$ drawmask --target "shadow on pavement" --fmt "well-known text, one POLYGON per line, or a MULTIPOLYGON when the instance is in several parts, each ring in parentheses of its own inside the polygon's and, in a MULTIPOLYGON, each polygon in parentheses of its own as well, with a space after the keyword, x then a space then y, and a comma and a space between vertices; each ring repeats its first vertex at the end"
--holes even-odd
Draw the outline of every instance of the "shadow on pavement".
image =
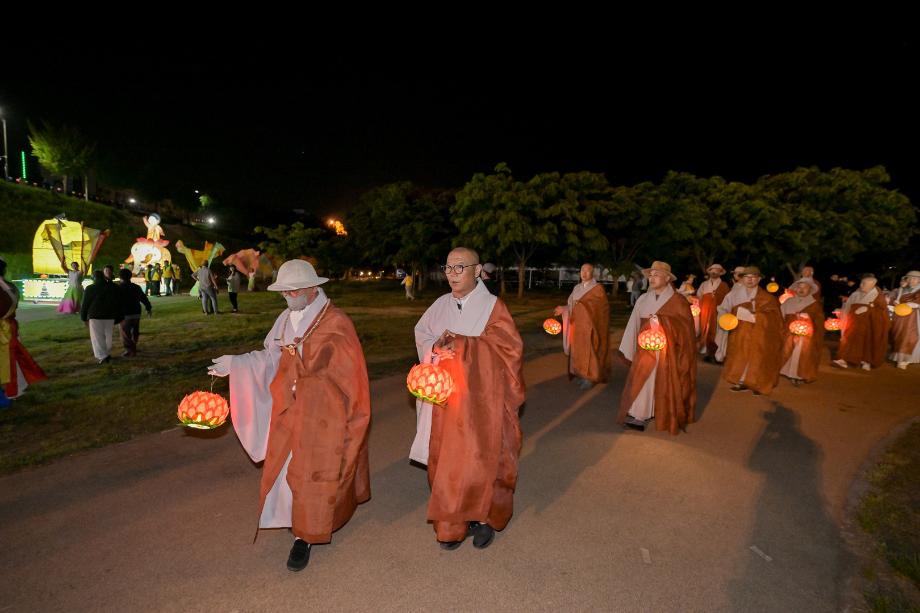
POLYGON ((849 561, 837 526, 825 510, 825 502, 821 494, 820 473, 821 452, 817 445, 800 431, 796 413, 774 400, 772 412, 764 412, 766 425, 748 460, 748 466, 753 472, 764 474, 764 484, 757 501, 752 530, 748 544, 749 562, 728 584, 729 598, 735 611, 838 611, 841 604, 835 601, 849 561))

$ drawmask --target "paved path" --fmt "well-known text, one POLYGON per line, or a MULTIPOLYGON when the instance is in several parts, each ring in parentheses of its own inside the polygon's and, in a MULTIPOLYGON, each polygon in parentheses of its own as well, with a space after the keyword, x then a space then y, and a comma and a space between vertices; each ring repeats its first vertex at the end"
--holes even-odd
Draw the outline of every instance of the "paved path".
POLYGON ((612 384, 581 393, 564 375, 564 360, 556 353, 527 363, 528 400, 522 419, 525 437, 514 519, 489 550, 477 551, 468 543, 452 553, 440 550, 424 517, 428 491, 424 472, 406 463, 415 418, 400 376, 375 382, 371 456, 373 497, 327 546, 317 547, 307 571, 292 574, 283 567, 292 537, 285 531, 263 531, 254 545, 259 471, 240 448, 229 426, 207 436, 178 429, 66 458, 54 464, 0 478, 0 611, 579 611, 835 611, 844 580, 853 569, 839 530, 850 481, 872 447, 892 428, 920 411, 909 399, 920 397, 920 370, 899 371, 888 365, 873 374, 822 368, 819 382, 796 389, 784 381, 770 398, 729 392, 716 367, 700 363, 700 420, 683 435, 622 431, 612 420, 625 372, 616 366, 612 384))

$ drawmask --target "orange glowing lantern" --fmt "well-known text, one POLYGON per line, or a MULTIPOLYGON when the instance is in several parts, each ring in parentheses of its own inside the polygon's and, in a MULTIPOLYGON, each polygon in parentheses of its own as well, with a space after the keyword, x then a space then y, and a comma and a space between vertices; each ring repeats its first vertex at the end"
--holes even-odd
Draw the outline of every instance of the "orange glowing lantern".
POLYGON ((216 428, 224 424, 229 413, 229 407, 227 402, 221 395, 203 391, 197 391, 185 396, 178 407, 178 418, 184 426, 200 429, 211 429, 216 428))
POLYGON ((810 319, 798 318, 789 323, 788 328, 791 333, 797 336, 811 336, 813 332, 813 327, 810 319))
POLYGON ((690 306, 692 316, 697 317, 700 315, 701 310, 699 305, 697 304, 691 304, 691 308, 690 306))
POLYGON ((771 282, 766 285, 766 287, 767 291, 771 293, 776 293, 779 289, 779 285, 775 282, 771 282))
POLYGON ((832 331, 840 331, 841 327, 841 320, 837 318, 827 318, 824 323, 825 330, 832 331))
POLYGON ((639 334, 638 339, 638 345, 643 349, 650 351, 659 351, 667 346, 666 337, 663 330, 659 327, 654 325, 639 334))
POLYGON ((899 316, 903 317, 908 316, 914 311, 908 304, 904 303, 899 303, 901 304, 896 305, 894 309, 894 313, 899 316))
POLYGON ((410 371, 407 378, 407 389, 415 396, 429 403, 440 405, 445 404, 453 390, 454 384, 450 374, 440 366, 426 363, 415 365, 410 371))
POLYGON ((781 304, 785 303, 788 299, 793 297, 794 293, 787 289, 778 299, 780 304, 781 304))
POLYGON ((543 327, 546 332, 551 335, 555 335, 559 334, 562 330, 562 324, 557 320, 553 318, 547 318, 543 323, 543 327))
POLYGON ((719 317, 718 321, 719 325, 723 330, 730 331, 734 329, 738 326, 738 319, 734 314, 730 313, 725 313, 719 317))

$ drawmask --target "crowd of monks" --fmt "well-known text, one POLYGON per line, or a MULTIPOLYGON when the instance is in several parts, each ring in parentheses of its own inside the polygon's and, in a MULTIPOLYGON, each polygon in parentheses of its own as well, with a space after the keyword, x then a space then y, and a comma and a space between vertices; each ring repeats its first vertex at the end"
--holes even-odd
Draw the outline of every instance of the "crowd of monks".
MULTIPOLYGON (((370 495, 367 443, 370 420, 370 393, 363 353, 351 320, 327 298, 320 286, 326 282, 306 260, 285 261, 271 290, 280 292, 288 304, 257 351, 214 359, 210 374, 230 377, 230 404, 234 429, 253 461, 263 462, 259 528, 289 528, 295 538, 286 566, 295 572, 306 567, 314 544, 326 543, 370 495)), ((476 549, 487 548, 512 517, 522 438, 518 412, 525 400, 522 339, 505 304, 484 286, 477 252, 462 247, 451 250, 442 269, 451 288, 428 308, 414 328, 419 361, 449 374, 454 390, 440 406, 421 398, 416 402, 417 427, 408 458, 426 467, 430 493, 426 516, 442 549, 455 550, 470 536, 476 549)), ((643 271, 649 288, 634 304, 616 356, 629 366, 616 419, 626 427, 643 430, 654 421, 655 428, 676 435, 695 421, 697 359, 723 364, 722 375, 734 391, 769 395, 782 375, 797 383, 814 381, 823 349, 824 318, 820 286, 806 267, 782 303, 762 286, 758 267, 737 267, 730 286, 722 266, 713 263, 698 290, 674 286, 676 278, 667 263, 657 261, 643 271)), ((920 272, 911 271, 898 291, 885 296, 868 274, 840 311, 842 338, 835 365, 871 370, 890 356, 900 367, 919 362, 920 272)), ((568 374, 583 390, 608 380, 611 358, 608 296, 588 263, 566 303, 554 310, 562 318, 563 348, 568 360, 568 374)))

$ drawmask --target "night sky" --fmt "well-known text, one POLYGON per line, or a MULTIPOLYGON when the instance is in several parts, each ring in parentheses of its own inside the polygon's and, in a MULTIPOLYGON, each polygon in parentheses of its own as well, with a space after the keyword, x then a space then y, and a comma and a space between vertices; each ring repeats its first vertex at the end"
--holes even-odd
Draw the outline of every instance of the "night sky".
MULTIPOLYGON (((521 179, 539 171, 603 171, 614 185, 659 179, 670 169, 747 181, 802 165, 865 167, 883 163, 893 176, 894 186, 920 202, 918 105, 911 91, 918 71, 918 49, 914 41, 886 34, 854 36, 850 34, 684 39, 647 38, 626 43, 599 40, 536 44, 413 46, 381 45, 379 50, 343 51, 348 45, 200 45, 169 54, 140 44, 111 50, 73 51, 66 80, 57 69, 34 71, 29 75, 5 75, 0 88, 13 153, 24 145, 24 118, 71 123, 98 141, 101 155, 118 177, 156 176, 174 193, 209 192, 228 205, 308 209, 320 214, 345 211, 363 189, 395 180, 410 180, 430 187, 460 187, 472 175, 505 160, 521 179)), ((39 54, 34 65, 48 65, 39 54)))

